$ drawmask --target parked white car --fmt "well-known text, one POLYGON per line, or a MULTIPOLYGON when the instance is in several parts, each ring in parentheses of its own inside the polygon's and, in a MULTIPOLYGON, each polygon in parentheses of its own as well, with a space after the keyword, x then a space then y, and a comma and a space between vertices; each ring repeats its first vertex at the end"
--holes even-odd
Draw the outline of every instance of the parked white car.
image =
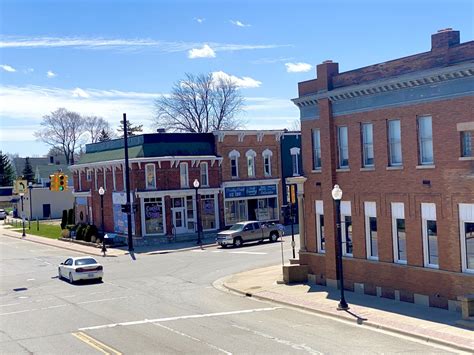
POLYGON ((93 257, 89 256, 83 257, 71 257, 67 259, 59 265, 58 270, 58 275, 60 279, 64 278, 68 279, 70 283, 80 280, 85 280, 96 279, 101 281, 103 276, 103 266, 96 261, 93 257))
POLYGON ((0 220, 2 220, 6 218, 7 214, 5 210, 4 209, 0 209, 0 220))

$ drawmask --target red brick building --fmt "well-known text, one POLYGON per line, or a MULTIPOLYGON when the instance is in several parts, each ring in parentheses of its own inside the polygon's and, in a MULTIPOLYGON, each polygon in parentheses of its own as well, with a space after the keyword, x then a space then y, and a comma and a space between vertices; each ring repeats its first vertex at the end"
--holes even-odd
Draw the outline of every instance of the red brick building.
POLYGON ((231 131, 215 131, 217 155, 223 158, 222 166, 223 218, 224 226, 229 226, 239 221, 247 220, 280 221, 280 209, 282 205, 281 156, 281 146, 280 141, 285 131, 279 130, 260 130, 256 131, 246 130, 235 130, 231 131))
POLYGON ((455 310, 457 296, 474 292, 474 159, 473 155, 474 113, 474 42, 460 43, 460 32, 447 29, 432 35, 430 51, 341 73, 336 62, 327 61, 317 66, 317 79, 298 83, 298 98, 293 100, 300 110, 302 138, 302 154, 306 180, 304 186, 305 238, 300 255, 300 262, 309 265, 310 278, 319 284, 337 285, 335 222, 335 209, 330 190, 338 183, 343 191, 341 207, 342 221, 344 288, 359 292, 455 310))

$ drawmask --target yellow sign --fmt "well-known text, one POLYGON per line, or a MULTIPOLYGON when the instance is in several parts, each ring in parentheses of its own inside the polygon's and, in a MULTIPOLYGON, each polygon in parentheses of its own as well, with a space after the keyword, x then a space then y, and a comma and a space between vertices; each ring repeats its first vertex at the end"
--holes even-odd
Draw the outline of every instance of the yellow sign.
POLYGON ((293 204, 297 203, 296 202, 296 187, 293 183, 291 186, 290 184, 290 198, 291 196, 290 201, 293 204))
POLYGON ((15 180, 14 187, 14 193, 20 194, 21 193, 25 193, 28 185, 27 180, 15 180))

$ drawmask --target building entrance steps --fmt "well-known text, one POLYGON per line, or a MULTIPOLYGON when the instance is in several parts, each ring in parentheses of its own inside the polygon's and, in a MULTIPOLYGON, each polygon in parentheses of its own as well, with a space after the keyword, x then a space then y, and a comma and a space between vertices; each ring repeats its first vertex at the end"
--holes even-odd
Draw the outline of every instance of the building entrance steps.
POLYGON ((222 282, 227 289, 255 298, 283 304, 358 324, 362 326, 369 326, 446 346, 471 353, 474 348, 474 331, 457 327, 456 323, 461 317, 460 313, 372 296, 346 291, 345 298, 351 308, 347 311, 337 311, 340 294, 339 290, 310 283, 303 283, 286 285, 282 283, 282 265, 252 270, 227 277, 222 282))

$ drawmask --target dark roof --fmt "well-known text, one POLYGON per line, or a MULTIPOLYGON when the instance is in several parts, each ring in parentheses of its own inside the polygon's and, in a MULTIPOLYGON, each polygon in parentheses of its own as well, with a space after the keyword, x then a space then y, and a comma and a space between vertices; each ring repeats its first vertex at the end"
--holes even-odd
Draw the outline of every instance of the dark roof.
MULTIPOLYGON (((191 156, 216 155, 215 140, 213 133, 157 133, 155 134, 146 134, 134 136, 128 138, 129 154, 129 158, 152 157, 177 156, 191 156)), ((124 143, 123 139, 110 140, 110 141, 91 144, 86 144, 86 152, 80 159, 79 164, 84 164, 103 161, 108 161, 124 159, 124 143)))
MULTIPOLYGON (((66 172, 68 171, 68 167, 65 161, 65 157, 57 155, 58 156, 53 156, 54 163, 50 163, 50 157, 30 157, 29 161, 32 167, 35 176, 38 171, 41 178, 49 178, 49 175, 59 170, 66 172)), ((17 176, 21 176, 25 166, 26 158, 17 157, 13 159, 13 165, 15 172, 17 176)))

